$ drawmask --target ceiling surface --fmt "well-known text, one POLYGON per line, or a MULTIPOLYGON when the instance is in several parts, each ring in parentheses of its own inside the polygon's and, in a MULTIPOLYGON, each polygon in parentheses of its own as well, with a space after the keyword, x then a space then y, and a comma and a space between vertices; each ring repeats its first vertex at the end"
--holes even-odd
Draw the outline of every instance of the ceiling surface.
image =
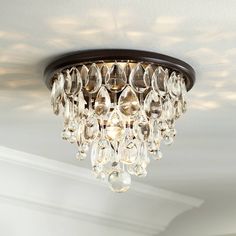
POLYGON ((200 208, 189 211, 177 217, 160 236, 219 236, 236 235, 236 157, 235 153, 236 135, 235 117, 236 113, 236 81, 235 77, 236 69, 236 1, 208 0, 182 0, 178 1, 154 0, 119 1, 111 0, 83 0, 62 0, 40 1, 18 0, 10 1, 2 0, 1 4, 0 25, 0 145, 7 147, 84 167, 90 168, 89 160, 79 162, 74 159, 76 148, 60 139, 60 133, 62 126, 62 119, 53 115, 51 109, 49 99, 49 93, 43 81, 43 71, 48 62, 54 57, 63 53, 77 50, 107 48, 123 48, 154 51, 176 57, 189 63, 196 70, 196 84, 189 94, 188 112, 177 123, 177 136, 173 145, 169 147, 163 147, 164 158, 159 162, 152 162, 149 168, 147 178, 135 180, 176 192, 203 199, 204 203, 200 208))

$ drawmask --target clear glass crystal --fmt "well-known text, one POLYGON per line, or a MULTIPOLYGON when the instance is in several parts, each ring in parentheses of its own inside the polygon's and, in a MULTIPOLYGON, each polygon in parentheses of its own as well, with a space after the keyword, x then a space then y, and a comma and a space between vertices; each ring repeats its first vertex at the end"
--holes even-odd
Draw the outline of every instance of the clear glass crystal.
POLYGON ((89 81, 89 77, 88 73, 89 69, 88 70, 87 66, 83 65, 80 72, 82 83, 83 87, 86 87, 89 81))
POLYGON ((68 71, 67 69, 64 83, 64 92, 68 95, 70 95, 72 86, 72 81, 70 73, 69 69, 68 71))
POLYGON ((136 114, 139 111, 140 107, 139 101, 137 96, 136 94, 130 86, 127 86, 123 91, 120 96, 118 102, 118 107, 121 113, 126 116, 132 116, 136 114))
POLYGON ((95 116, 91 114, 86 120, 85 124, 84 125, 84 138, 87 140, 91 140, 95 139, 98 135, 99 131, 99 126, 98 121, 95 116))
POLYGON ((107 136, 110 140, 114 141, 118 141, 122 139, 125 132, 124 127, 125 129, 124 123, 118 110, 116 108, 111 114, 109 118, 106 126, 106 130, 107 136))
POLYGON ((114 63, 111 68, 110 70, 106 75, 106 87, 112 92, 117 93, 123 90, 127 83, 127 78, 125 73, 121 66, 117 63, 114 63))
POLYGON ((144 77, 145 71, 145 70, 143 66, 139 62, 132 70, 129 77, 129 83, 134 90, 135 92, 139 93, 143 93, 149 88, 150 80, 149 82, 149 77, 145 75, 144 77))
POLYGON ((134 140, 128 137, 127 136, 121 144, 120 143, 119 149, 119 153, 120 161, 125 164, 131 164, 135 163, 137 156, 138 151, 136 143, 134 140))
POLYGON ((136 138, 142 141, 147 140, 150 134, 150 128, 148 120, 144 112, 145 111, 140 111, 140 112, 136 120, 134 121, 133 126, 134 134, 136 138))
POLYGON ((122 192, 126 192, 130 187, 131 182, 131 178, 129 174, 128 173, 121 170, 116 170, 112 172, 111 172, 109 176, 108 175, 108 180, 109 186, 112 191, 120 193, 122 192))
POLYGON ((167 68, 165 71, 161 66, 158 66, 156 70, 154 72, 152 78, 152 87, 160 96, 164 96, 166 94, 167 90, 168 73, 168 72, 167 68))
POLYGON ((110 96, 107 90, 103 85, 98 92, 96 97, 95 104, 95 113, 100 116, 102 115, 105 116, 110 110, 111 105, 111 101, 110 96))
POLYGON ((160 97, 158 93, 153 90, 151 90, 147 95, 144 101, 144 108, 146 112, 146 114, 150 117, 155 118, 155 119, 160 117, 162 113, 162 102, 160 97))
POLYGON ((85 87, 85 89, 88 93, 92 94, 97 92, 100 88, 102 84, 102 77, 99 69, 95 63, 93 63, 90 67, 88 73, 88 81, 85 87))

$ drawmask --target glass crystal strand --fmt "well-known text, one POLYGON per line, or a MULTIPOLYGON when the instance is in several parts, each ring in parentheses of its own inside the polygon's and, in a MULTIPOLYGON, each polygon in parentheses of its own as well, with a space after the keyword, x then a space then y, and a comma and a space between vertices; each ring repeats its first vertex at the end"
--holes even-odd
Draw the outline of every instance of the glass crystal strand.
POLYGON ((141 111, 140 109, 137 119, 134 121, 133 125, 133 129, 135 137, 141 141, 147 141, 150 134, 150 128, 149 123, 144 110, 141 107, 141 111))
MULTIPOLYGON (((120 139, 115 139, 113 140, 114 144, 115 156, 115 162, 118 163, 120 162, 118 154, 118 140, 121 140, 124 133, 124 124, 122 128, 121 126, 121 133, 120 131, 121 137, 118 138, 120 139)), ((117 103, 117 93, 114 93, 114 109, 118 114, 117 103)), ((118 81, 114 82, 117 83, 117 82, 118 81)))
POLYGON ((134 141, 130 121, 130 116, 127 121, 127 124, 125 136, 123 140, 120 145, 119 150, 119 154, 121 162, 125 164, 134 164, 137 156, 137 147, 135 142, 134 141))
POLYGON ((99 126, 97 118, 92 107, 92 96, 93 95, 89 94, 89 107, 88 116, 85 122, 84 135, 85 139, 89 142, 91 142, 96 139, 99 133, 99 126))
POLYGON ((150 84, 149 78, 146 74, 145 76, 145 70, 141 63, 138 63, 132 70, 129 77, 129 82, 130 86, 134 89, 135 92, 139 93, 143 93, 148 89, 150 84))
POLYGON ((133 116, 139 111, 140 107, 139 101, 137 96, 136 94, 130 86, 127 86, 122 92, 119 97, 118 103, 118 107, 120 111, 124 116, 128 117, 133 116))
POLYGON ((182 113, 185 113, 187 109, 187 105, 186 98, 187 91, 185 81, 182 75, 181 78, 181 94, 180 98, 182 105, 182 113))
POLYGON ((69 131, 71 132, 71 137, 70 135, 69 142, 71 143, 75 143, 77 140, 77 136, 76 132, 77 128, 77 123, 75 119, 74 106, 75 106, 74 103, 74 98, 73 95, 70 99, 72 100, 69 103, 69 108, 70 106, 69 110, 70 110, 68 126, 67 126, 69 131))
POLYGON ((90 67, 88 71, 88 81, 85 87, 85 89, 89 94, 93 94, 97 92, 100 88, 102 84, 102 78, 100 70, 94 62, 90 67))
POLYGON ((123 90, 127 83, 127 79, 126 75, 124 71, 119 63, 115 62, 112 66, 110 70, 107 72, 105 81, 106 83, 106 87, 113 93, 117 93, 123 90))
POLYGON ((69 99, 65 93, 64 95, 64 113, 63 111, 64 125, 63 130, 61 135, 62 137, 62 139, 69 141, 69 140, 71 136, 71 132, 68 128, 68 126, 70 118, 70 103, 69 99))
POLYGON ((59 114, 59 104, 57 102, 57 93, 56 95, 57 91, 56 93, 57 89, 58 81, 56 80, 54 80, 51 92, 51 97, 50 95, 51 100, 51 104, 53 109, 54 114, 57 115, 59 114))

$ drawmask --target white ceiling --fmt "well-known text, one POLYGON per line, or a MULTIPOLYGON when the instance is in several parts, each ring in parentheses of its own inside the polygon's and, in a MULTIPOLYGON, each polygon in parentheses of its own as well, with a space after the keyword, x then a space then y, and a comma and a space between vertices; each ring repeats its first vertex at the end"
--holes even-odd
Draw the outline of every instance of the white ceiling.
POLYGON ((195 68, 197 77, 196 85, 189 94, 189 109, 187 113, 178 123, 178 134, 174 144, 170 148, 163 147, 164 159, 159 162, 153 162, 149 169, 148 176, 140 181, 170 190, 203 199, 204 203, 200 208, 188 212, 178 217, 173 222, 161 236, 179 235, 184 236, 200 236, 236 235, 236 192, 235 188, 236 180, 236 159, 234 147, 236 140, 235 110, 236 106, 236 80, 234 74, 236 70, 236 1, 208 0, 153 1, 149 0, 123 1, 108 0, 104 1, 78 0, 63 1, 63 0, 40 1, 19 0, 9 1, 3 0, 1 4, 0 25, 0 110, 0 145, 89 168, 89 161, 77 162, 73 159, 76 148, 60 140, 60 131, 62 124, 62 120, 52 114, 49 104, 49 93, 43 82, 43 70, 49 59, 58 54, 75 50, 101 48, 123 48, 149 50, 166 54, 182 59, 189 63, 195 68))

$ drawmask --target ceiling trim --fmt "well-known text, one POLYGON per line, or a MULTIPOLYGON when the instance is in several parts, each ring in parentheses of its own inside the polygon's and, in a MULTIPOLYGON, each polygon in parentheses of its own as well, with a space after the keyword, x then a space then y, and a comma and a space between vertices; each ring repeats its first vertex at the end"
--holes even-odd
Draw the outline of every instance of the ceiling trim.
POLYGON ((3 147, 0 147, 0 183, 1 187, 0 192, 0 201, 12 204, 19 204, 26 207, 35 208, 45 211, 55 212, 70 217, 76 217, 83 220, 95 223, 149 235, 157 234, 165 229, 172 220, 177 216, 188 210, 198 207, 202 204, 202 200, 175 193, 161 189, 138 183, 134 183, 134 187, 127 193, 122 195, 113 193, 102 183, 94 178, 89 170, 79 167, 57 161, 3 147), (122 210, 122 206, 130 211, 122 210))

